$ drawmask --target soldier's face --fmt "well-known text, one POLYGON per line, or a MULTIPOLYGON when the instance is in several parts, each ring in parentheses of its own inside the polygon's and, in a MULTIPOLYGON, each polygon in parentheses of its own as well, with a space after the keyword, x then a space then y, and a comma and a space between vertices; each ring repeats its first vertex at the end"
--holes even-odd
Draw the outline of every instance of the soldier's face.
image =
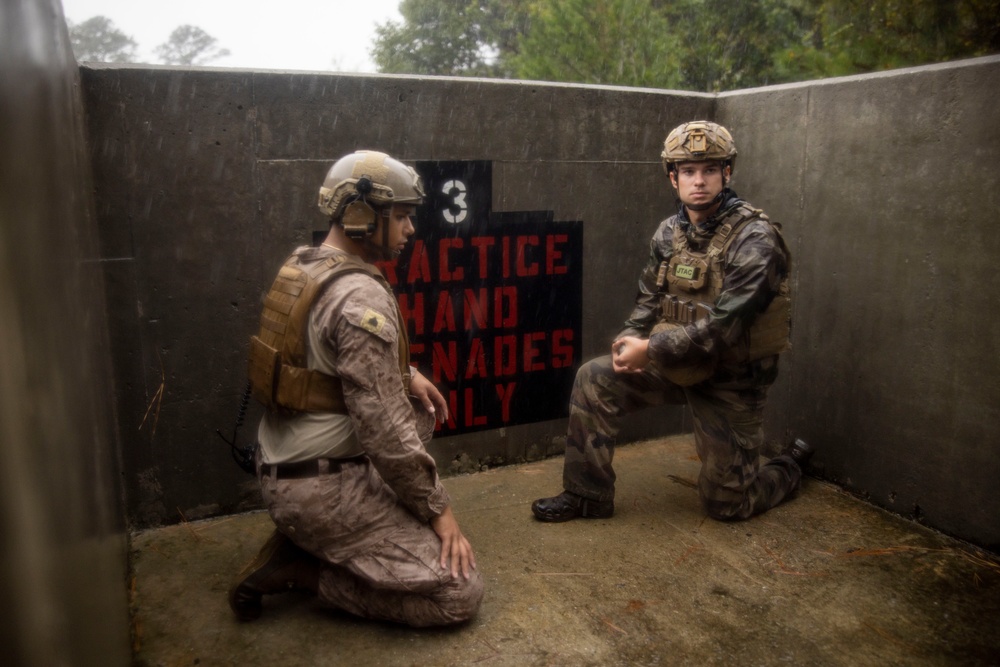
POLYGON ((386 235, 386 247, 393 253, 397 255, 404 249, 406 244, 415 231, 413 220, 416 209, 416 205, 402 204, 397 204, 392 206, 388 219, 382 217, 382 233, 386 235))
POLYGON ((723 167, 718 161, 710 162, 683 162, 678 164, 676 170, 672 171, 670 175, 671 182, 683 204, 690 207, 697 207, 705 205, 712 201, 723 189, 730 172, 730 166, 723 167))

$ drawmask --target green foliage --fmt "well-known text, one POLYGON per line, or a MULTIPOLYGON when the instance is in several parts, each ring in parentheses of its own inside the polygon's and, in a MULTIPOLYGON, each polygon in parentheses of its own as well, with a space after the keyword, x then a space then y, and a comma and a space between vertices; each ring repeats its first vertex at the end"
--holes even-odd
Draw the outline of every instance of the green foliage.
POLYGON ((137 44, 132 38, 116 28, 111 20, 103 16, 95 16, 79 24, 69 24, 69 34, 72 50, 78 62, 98 62, 125 63, 134 61, 137 44))
POLYGON ((799 9, 799 40, 774 51, 775 70, 780 77, 789 80, 845 75, 966 58, 1000 52, 1000 0, 956 0, 945 2, 938 0, 803 0, 799 9))
POLYGON ((170 35, 167 42, 155 48, 155 52, 164 64, 173 65, 203 65, 215 60, 230 55, 230 50, 216 47, 217 40, 200 28, 189 25, 182 25, 174 30, 170 35))
POLYGON ((766 85, 779 80, 773 68, 772 56, 775 46, 788 43, 796 37, 797 20, 783 0, 758 0, 735 2, 728 0, 676 0, 664 5, 663 11, 674 30, 679 36, 680 47, 674 56, 679 60, 685 88, 703 91, 718 91, 766 85))
POLYGON ((951 60, 1000 52, 1000 0, 480 0, 401 0, 403 22, 380 25, 372 54, 381 72, 490 76, 715 91, 858 73, 951 60))
POLYGON ((398 8, 404 20, 402 24, 390 21, 376 27, 376 43, 371 50, 372 57, 381 72, 395 73, 507 77, 513 74, 506 64, 509 57, 516 53, 519 36, 525 31, 526 0, 403 0, 398 8))
POLYGON ((587 83, 669 88, 678 85, 683 81, 676 57, 677 42, 663 14, 655 9, 648 0, 550 0, 545 2, 533 2, 530 11, 530 31, 520 40, 520 53, 512 59, 514 69, 521 78, 587 83))

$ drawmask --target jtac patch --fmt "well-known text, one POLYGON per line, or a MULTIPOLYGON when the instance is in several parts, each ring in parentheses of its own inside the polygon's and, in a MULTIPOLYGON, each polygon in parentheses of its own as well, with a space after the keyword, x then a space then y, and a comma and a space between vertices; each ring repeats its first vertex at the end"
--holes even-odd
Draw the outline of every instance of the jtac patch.
POLYGON ((385 324, 386 319, 385 316, 371 309, 367 309, 364 314, 361 320, 361 327, 374 334, 380 334, 385 324))
POLYGON ((675 276, 682 279, 693 280, 697 274, 697 267, 682 264, 678 264, 675 269, 675 276))

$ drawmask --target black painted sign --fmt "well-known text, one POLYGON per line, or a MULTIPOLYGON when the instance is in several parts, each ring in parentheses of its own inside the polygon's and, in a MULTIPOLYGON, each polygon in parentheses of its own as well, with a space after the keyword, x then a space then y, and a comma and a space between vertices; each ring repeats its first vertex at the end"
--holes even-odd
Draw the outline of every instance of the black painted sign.
POLYGON ((439 434, 450 435, 560 418, 568 415, 568 400, 581 355, 583 222, 554 222, 552 211, 492 212, 492 163, 487 161, 416 162, 429 197, 417 211, 416 232, 399 260, 380 265, 394 288, 410 335, 412 362, 440 388, 450 405, 450 419, 439 427, 439 434))

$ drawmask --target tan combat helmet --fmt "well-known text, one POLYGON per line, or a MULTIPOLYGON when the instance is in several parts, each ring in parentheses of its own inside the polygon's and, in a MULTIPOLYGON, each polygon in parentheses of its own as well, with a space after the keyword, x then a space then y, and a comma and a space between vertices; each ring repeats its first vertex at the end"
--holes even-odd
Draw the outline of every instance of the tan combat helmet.
POLYGON ((677 163, 719 160, 733 169, 737 151, 732 136, 725 127, 709 121, 692 121, 680 125, 671 131, 666 138, 661 156, 665 172, 670 173, 677 163))
POLYGON ((360 150, 338 160, 330 169, 319 192, 318 208, 335 223, 341 223, 348 237, 362 240, 374 233, 377 225, 377 208, 385 215, 392 204, 422 204, 425 194, 419 176, 414 169, 383 153, 375 151, 360 150))

